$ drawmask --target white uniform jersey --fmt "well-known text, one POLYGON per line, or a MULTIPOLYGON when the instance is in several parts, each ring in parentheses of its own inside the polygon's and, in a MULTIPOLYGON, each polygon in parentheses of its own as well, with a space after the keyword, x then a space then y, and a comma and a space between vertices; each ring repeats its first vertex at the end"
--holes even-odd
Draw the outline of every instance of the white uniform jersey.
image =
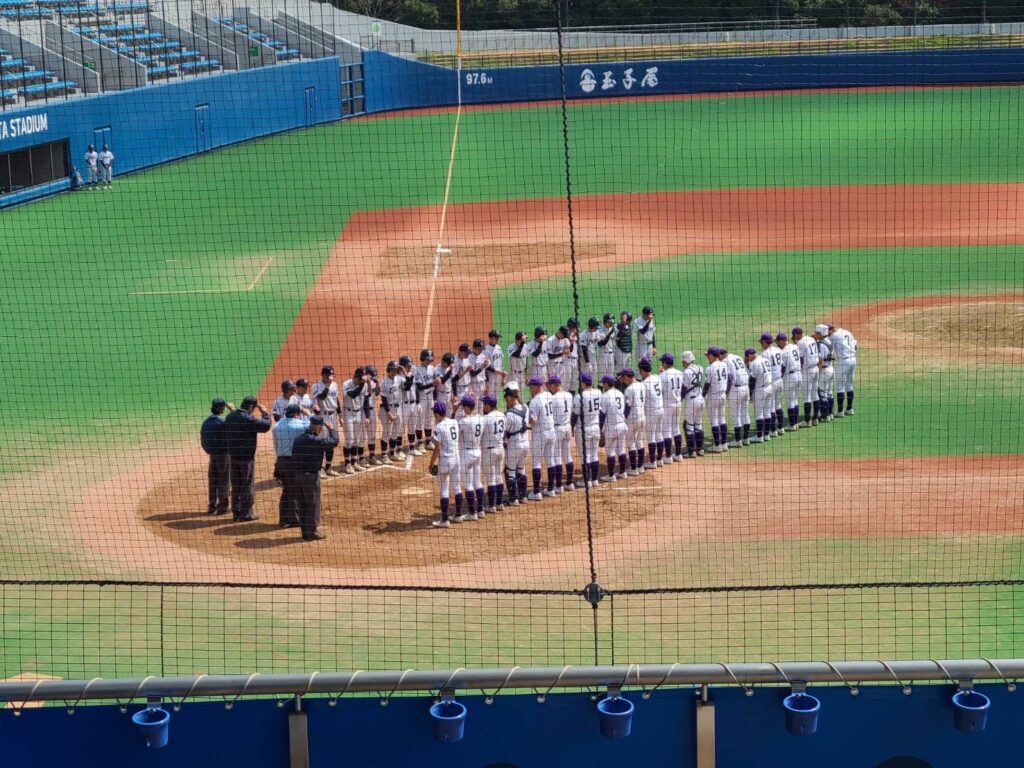
POLYGON ((716 360, 707 366, 705 373, 706 382, 708 385, 708 397, 725 396, 727 389, 729 372, 724 361, 716 360))
POLYGON ((599 428, 602 394, 593 388, 583 390, 573 398, 573 412, 576 416, 576 429, 580 428, 581 424, 585 426, 586 432, 590 434, 599 428))
POLYGON ((570 425, 572 408, 572 395, 563 390, 551 395, 551 407, 553 423, 556 428, 561 427, 567 427, 570 425))
POLYGON ((99 161, 102 166, 106 168, 111 167, 114 160, 114 154, 109 150, 105 150, 99 153, 99 161))
POLYGON ((545 342, 534 340, 526 344, 524 350, 531 374, 545 377, 547 368, 548 360, 545 350, 545 342))
POLYGON ((784 375, 787 377, 792 377, 801 374, 802 368, 800 353, 796 345, 792 344, 787 344, 781 351, 783 361, 784 375))
POLYGON ((508 346, 509 364, 509 373, 520 378, 526 369, 527 361, 526 343, 524 343, 521 348, 518 342, 514 342, 508 346))
POLYGON ((449 366, 446 368, 443 366, 436 368, 435 372, 439 383, 435 391, 434 399, 443 402, 448 403, 452 401, 455 372, 454 366, 449 366))
POLYGON ((504 371, 504 356, 501 346, 497 344, 487 344, 484 349, 483 356, 490 361, 490 371, 504 371))
POLYGON ((470 355, 465 358, 457 357, 454 362, 455 373, 453 374, 454 386, 453 384, 455 396, 460 397, 469 389, 472 377, 471 378, 472 361, 470 355))
POLYGON ((412 375, 398 374, 395 379, 398 388, 400 392, 401 403, 405 405, 412 405, 416 403, 416 393, 414 385, 409 386, 412 375))
POLYGON ((357 411, 362 411, 368 388, 368 385, 361 381, 356 382, 352 379, 348 379, 343 383, 342 387, 344 402, 344 407, 347 412, 353 413, 357 411), (361 389, 356 393, 357 388, 361 389))
POLYGON ((828 338, 823 338, 821 341, 817 342, 819 359, 826 368, 832 365, 834 355, 832 343, 828 338))
POLYGON ((87 151, 84 157, 88 167, 92 169, 96 169, 99 155, 95 150, 92 151, 87 151))
POLYGON ((529 415, 527 407, 520 403, 509 409, 505 414, 505 435, 507 440, 511 441, 524 442, 527 440, 529 415))
POLYGON ((425 390, 421 387, 434 383, 435 373, 435 366, 426 364, 415 365, 412 370, 412 374, 414 381, 414 388, 417 392, 416 402, 432 403, 433 399, 433 395, 429 388, 425 390))
POLYGON ((634 319, 634 324, 636 331, 637 343, 637 347, 642 348, 649 347, 653 345, 655 334, 655 324, 653 316, 649 322, 642 317, 634 319))
POLYGON ((856 358, 857 342, 852 333, 847 330, 837 327, 829 338, 832 344, 834 355, 839 361, 852 360, 856 358))
POLYGON ((730 353, 726 355, 724 362, 728 371, 732 377, 732 386, 741 388, 749 386, 749 371, 743 358, 735 354, 730 353))
POLYGON ((663 399, 665 407, 674 407, 679 405, 682 399, 683 379, 683 372, 676 368, 672 367, 667 369, 659 374, 662 384, 663 399))
POLYGON ((664 401, 663 384, 660 374, 653 374, 643 379, 641 383, 644 389, 645 400, 644 401, 647 415, 663 411, 664 407, 664 401))
POLYGON ((316 402, 311 394, 307 392, 306 394, 299 396, 299 401, 300 407, 312 414, 316 402))
POLYGON ((281 395, 274 400, 271 411, 276 421, 285 418, 285 411, 290 402, 291 398, 281 395))
POLYGON ((482 447, 487 450, 501 448, 503 445, 506 426, 506 415, 496 409, 482 416, 483 430, 482 447))
POLYGON ((603 327, 596 331, 597 341, 599 352, 599 358, 604 358, 608 361, 614 360, 615 344, 615 328, 613 324, 611 327, 603 327))
POLYGON ((778 347, 771 345, 762 352, 762 356, 768 361, 771 367, 772 379, 774 381, 781 380, 782 376, 783 357, 782 352, 778 347))
POLYGON ((645 420, 646 398, 646 393, 644 385, 640 382, 635 381, 625 388, 625 398, 626 404, 629 408, 628 422, 641 422, 645 420))
POLYGON ((750 375, 754 380, 754 386, 759 389, 770 388, 772 383, 772 370, 770 362, 763 356, 756 356, 749 366, 749 371, 750 375))
POLYGON ((459 447, 459 424, 452 419, 446 418, 436 424, 433 431, 433 439, 439 447, 439 460, 449 466, 457 464, 459 447))
POLYGON ((550 430, 554 424, 552 405, 551 401, 552 397, 550 393, 546 391, 541 391, 530 400, 528 407, 532 427, 534 430, 545 431, 550 430))
POLYGON ((625 396, 618 389, 612 388, 601 394, 600 401, 600 414, 604 416, 604 427, 606 431, 612 431, 620 426, 625 426, 625 396))
POLYGON ((460 439, 460 446, 462 451, 466 453, 474 453, 479 454, 483 435, 483 417, 478 414, 474 413, 471 415, 466 415, 459 421, 460 439))
POLYGON ((479 353, 470 353, 468 359, 471 368, 477 372, 471 375, 471 383, 475 392, 481 392, 485 389, 486 373, 486 366, 489 361, 488 356, 483 352, 479 353))
POLYGON ((544 352, 548 359, 548 374, 554 373, 563 376, 567 365, 567 355, 570 343, 567 339, 559 339, 555 337, 549 337, 544 344, 544 352))
POLYGON ((703 386, 704 374, 703 368, 694 362, 682 370, 682 389, 684 399, 695 399, 703 397, 702 386, 703 386))
POLYGON ((596 366, 599 353, 599 348, 597 345, 600 331, 596 330, 592 331, 588 329, 579 335, 577 345, 577 349, 582 348, 585 352, 584 358, 589 366, 596 366))
POLYGON ((818 343, 812 338, 804 335, 796 344, 800 357, 803 370, 813 370, 818 368, 818 343))
POLYGON ((401 393, 399 389, 398 377, 385 376, 380 385, 380 393, 382 401, 387 404, 392 411, 397 410, 401 402, 401 393))
POLYGON ((326 385, 322 380, 317 382, 313 386, 313 395, 314 401, 319 408, 321 412, 330 413, 336 413, 339 408, 339 391, 336 382, 330 382, 326 385), (321 399, 318 395, 323 394, 326 390, 326 396, 321 399))

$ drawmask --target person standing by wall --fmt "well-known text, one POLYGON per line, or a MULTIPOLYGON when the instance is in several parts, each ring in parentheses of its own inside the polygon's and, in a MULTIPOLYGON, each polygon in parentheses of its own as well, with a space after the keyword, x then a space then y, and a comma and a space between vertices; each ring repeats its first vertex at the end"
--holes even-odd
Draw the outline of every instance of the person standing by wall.
POLYGON ((256 521, 257 517, 253 512, 255 496, 255 456, 258 434, 268 432, 271 428, 270 413, 257 400, 254 396, 250 395, 244 398, 239 408, 231 412, 225 420, 224 430, 230 461, 231 501, 231 511, 236 522, 256 521), (258 409, 261 417, 257 419, 252 413, 258 409))
POLYGON ((86 164, 88 177, 88 185, 90 189, 95 190, 98 184, 99 178, 98 160, 99 156, 94 146, 95 145, 89 144, 84 159, 86 164))
POLYGON ((100 176, 101 185, 106 187, 109 190, 112 186, 112 167, 114 160, 114 155, 108 145, 104 144, 102 150, 99 154, 100 176))
POLYGON ((227 513, 229 504, 229 456, 225 436, 225 423, 223 415, 225 410, 234 411, 234 406, 220 398, 214 398, 211 405, 211 413, 202 424, 200 432, 201 446, 209 456, 208 477, 208 487, 209 497, 207 514, 216 515, 227 513))

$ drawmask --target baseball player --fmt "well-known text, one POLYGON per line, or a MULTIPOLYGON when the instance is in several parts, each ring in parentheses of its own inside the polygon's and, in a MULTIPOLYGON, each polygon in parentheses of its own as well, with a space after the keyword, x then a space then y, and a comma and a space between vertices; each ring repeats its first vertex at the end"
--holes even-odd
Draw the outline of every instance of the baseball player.
POLYGON ((467 393, 460 402, 464 415, 459 423, 460 460, 462 484, 465 495, 467 512, 465 516, 465 520, 476 520, 485 515, 483 485, 481 477, 481 465, 482 461, 481 444, 483 433, 483 418, 476 413, 476 400, 467 393))
POLYGON ((98 154, 94 146, 91 143, 87 148, 84 158, 86 164, 88 177, 88 184, 91 190, 95 190, 99 183, 98 154))
POLYGON ((100 167, 100 179, 101 185, 106 187, 109 190, 112 186, 112 167, 114 160, 114 155, 108 145, 104 144, 102 150, 98 156, 100 167))
POLYGON ((381 426, 381 436, 380 445, 382 454, 388 462, 405 461, 405 455, 401 450, 401 440, 403 424, 401 418, 401 385, 398 361, 392 360, 386 364, 385 376, 380 385, 380 399, 379 418, 381 426))
POLYGON ((750 376, 747 390, 752 393, 754 407, 756 430, 755 437, 751 438, 751 443, 762 443, 771 439, 770 434, 771 428, 774 418, 774 396, 771 364, 766 356, 758 354, 754 348, 746 348, 745 354, 750 376))
POLYGON ((285 412, 289 404, 294 403, 298 405, 298 400, 295 396, 296 390, 296 385, 292 380, 287 379, 281 383, 281 392, 283 393, 274 400, 271 411, 275 423, 281 421, 285 416, 285 412))
MULTIPOLYGON (((665 455, 665 447, 663 441, 664 405, 663 387, 660 375, 653 373, 653 364, 650 358, 642 357, 638 364, 640 380, 644 390, 645 422, 646 427, 648 456, 645 468, 652 469, 663 466, 665 455)), ((671 462, 671 453, 668 458, 671 462)))
POLYGON ((572 394, 563 390, 561 378, 553 374, 547 381, 547 388, 551 398, 550 402, 553 422, 553 436, 552 451, 553 465, 549 465, 549 487, 551 486, 550 471, 554 469, 554 492, 559 495, 563 490, 570 491, 575 490, 574 479, 574 463, 571 450, 572 436, 571 414, 572 410, 572 394))
POLYGON ((597 370, 597 362, 599 354, 599 349, 598 345, 600 322, 596 316, 591 316, 587 322, 587 329, 580 334, 578 338, 578 348, 583 360, 583 370, 593 375, 597 370))
POLYGON ((544 389, 544 381, 535 376, 527 382, 532 396, 528 404, 529 424, 532 432, 531 443, 533 491, 527 498, 531 501, 539 501, 544 496, 554 496, 553 449, 554 437, 553 432, 554 424, 550 393, 544 389), (546 464, 548 469, 548 487, 541 492, 542 464, 546 464))
POLYGON ((459 461, 459 427, 455 421, 447 417, 447 406, 442 402, 435 402, 431 408, 435 424, 432 433, 434 446, 427 471, 438 477, 441 518, 431 522, 432 527, 449 528, 451 519, 461 523, 462 514, 461 509, 462 496, 459 476, 460 472, 459 461), (455 508, 453 518, 449 517, 450 496, 453 490, 455 494, 455 508))
POLYGON ((644 442, 646 421, 646 394, 644 386, 636 380, 635 373, 632 368, 626 367, 620 371, 619 376, 620 383, 624 388, 627 435, 626 439, 629 461, 628 476, 635 476, 645 472, 645 455, 646 447, 644 442))
POLYGON ((461 343, 458 348, 457 354, 453 364, 454 368, 453 379, 453 405, 458 406, 462 396, 469 393, 471 388, 473 372, 473 362, 469 344, 461 343))
POLYGON ((703 392, 713 435, 712 453, 722 453, 728 451, 728 427, 725 414, 726 399, 731 388, 729 372, 724 362, 719 359, 720 349, 716 346, 710 346, 705 354, 709 364, 705 370, 705 379, 703 387, 703 392))
POLYGON ((505 459, 504 442, 506 427, 506 416, 497 407, 497 397, 493 394, 489 393, 482 398, 483 415, 482 420, 483 429, 482 444, 482 469, 487 495, 485 511, 492 513, 503 509, 503 480, 502 476, 505 459))
POLYGON ((506 383, 515 383, 520 386, 524 383, 527 360, 525 348, 527 343, 526 331, 517 331, 514 338, 514 342, 508 346, 509 366, 509 370, 506 379, 506 383))
POLYGON ((805 335, 802 327, 798 326, 792 329, 792 339, 797 348, 800 357, 803 388, 803 428, 819 424, 820 403, 818 395, 818 344, 814 339, 805 335))
POLYGON ((568 333, 567 338, 570 344, 569 349, 564 365, 564 373, 563 380, 566 391, 571 394, 577 391, 579 384, 580 361, 579 336, 580 331, 578 322, 575 316, 567 319, 566 326, 568 333))
POLYGON ((585 371, 580 375, 581 389, 573 398, 571 421, 572 431, 576 438, 577 448, 581 458, 582 480, 578 487, 593 487, 597 484, 600 472, 599 446, 601 433, 600 418, 601 393, 592 387, 593 378, 591 373, 585 371))
POLYGON ((659 358, 660 364, 664 409, 662 436, 664 447, 665 461, 683 461, 683 440, 680 420, 682 401, 683 377, 682 372, 674 366, 674 356, 670 353, 665 353, 659 358))
POLYGON ((484 349, 484 354, 488 362, 486 385, 486 393, 495 395, 502 390, 506 376, 504 369, 504 358, 502 348, 500 344, 501 334, 495 329, 491 329, 488 333, 488 343, 484 349))
POLYGON ((351 475, 368 468, 361 460, 363 451, 365 409, 366 405, 364 391, 368 388, 370 377, 361 365, 355 370, 352 378, 345 381, 342 386, 343 398, 344 442, 343 450, 345 462, 344 473, 351 475))
POLYGON ((612 313, 604 313, 603 318, 603 326, 596 332, 596 341, 598 349, 598 355, 596 364, 597 368, 596 373, 602 377, 606 375, 613 375, 616 370, 615 363, 615 349, 616 327, 612 313))
POLYGON ((840 328, 829 327, 829 338, 832 344, 837 370, 836 378, 837 384, 837 403, 836 416, 854 416, 853 404, 854 396, 853 385, 857 362, 856 358, 857 342, 851 331, 840 328), (846 400, 844 410, 844 395, 846 400))
POLYGON ((470 394, 475 398, 481 397, 486 392, 488 372, 492 359, 485 353, 485 346, 482 339, 478 338, 472 342, 472 350, 468 358, 470 362, 470 394))
POLYGON ((602 392, 600 402, 599 421, 605 439, 608 473, 600 478, 601 482, 610 482, 627 477, 627 453, 626 442, 628 430, 626 423, 626 409, 625 396, 617 387, 616 379, 610 374, 605 374, 600 381, 602 392), (616 457, 618 461, 619 474, 616 474, 616 457))
POLYGON ((526 345, 525 352, 527 356, 529 376, 531 378, 538 378, 544 381, 548 374, 548 360, 545 348, 548 336, 545 326, 537 326, 534 330, 534 339, 526 345))
POLYGON ((455 357, 451 352, 446 352, 442 356, 440 365, 436 367, 435 371, 437 382, 434 393, 434 401, 444 402, 451 407, 453 404, 455 382, 457 373, 455 363, 455 357))
POLYGON ((819 419, 832 422, 834 405, 833 392, 833 384, 835 377, 833 365, 833 358, 834 354, 831 340, 827 336, 829 329, 828 324, 820 324, 815 327, 814 337, 818 346, 818 364, 819 368, 817 384, 820 407, 819 419))
POLYGON ((694 458, 704 455, 704 441, 703 418, 705 407, 705 401, 703 393, 704 371, 695 361, 695 357, 692 351, 685 351, 680 358, 683 363, 682 394, 684 424, 687 446, 687 458, 694 458))
MULTIPOLYGON (((377 368, 373 364, 365 366, 365 371, 369 378, 366 389, 364 389, 364 413, 363 428, 365 441, 367 449, 367 456, 365 460, 365 466, 380 466, 387 462, 376 455, 377 439, 377 414, 381 391, 377 368)), ((386 455, 386 451, 382 449, 382 456, 386 455)))
POLYGON ((569 332, 567 326, 560 326, 556 331, 554 336, 547 339, 544 345, 544 351, 548 359, 547 370, 548 376, 555 375, 561 379, 566 377, 567 360, 570 346, 568 338, 569 332))
POLYGON ((800 429, 800 400, 803 389, 802 368, 799 351, 795 344, 789 343, 788 336, 781 332, 776 335, 776 344, 782 352, 784 393, 789 419, 789 430, 794 431, 800 429))
POLYGON ((616 371, 621 371, 630 366, 633 348, 632 325, 632 313, 623 310, 620 314, 620 322, 615 325, 614 340, 614 365, 616 371))
POLYGON ((431 447, 426 445, 430 438, 431 432, 433 393, 435 387, 434 356, 431 349, 427 348, 421 350, 419 357, 419 363, 412 371, 416 393, 418 420, 415 424, 415 433, 418 447, 422 450, 431 447))
POLYGON ((743 358, 724 349, 720 349, 719 359, 724 362, 729 373, 731 385, 727 398, 733 424, 733 439, 727 445, 732 449, 750 444, 750 422, 749 405, 750 401, 749 378, 749 372, 743 358))
POLYGON ((506 406, 505 421, 505 467, 510 506, 517 506, 527 500, 527 479, 525 471, 526 458, 529 445, 529 415, 527 407, 521 403, 521 395, 517 381, 509 381, 503 392, 506 406))
POLYGON ((653 308, 649 306, 643 306, 641 316, 635 320, 636 336, 636 355, 638 359, 647 358, 652 359, 657 354, 656 347, 654 313, 653 308))
POLYGON ((411 357, 403 354, 398 360, 399 368, 399 387, 401 394, 401 401, 400 420, 405 428, 407 440, 407 454, 415 457, 424 455, 425 451, 417 444, 415 430, 420 418, 420 412, 414 378, 412 372, 413 365, 411 357))
POLYGON ((768 433, 770 437, 782 436, 785 432, 782 405, 783 390, 782 357, 781 351, 773 344, 774 338, 770 332, 763 332, 758 340, 762 349, 762 354, 770 364, 772 373, 772 421, 768 433))
MULTIPOLYGON (((335 379, 335 375, 333 367, 329 365, 322 366, 321 379, 313 386, 314 413, 322 416, 324 425, 328 428, 328 432, 338 433, 339 392, 335 379)), ((321 472, 321 477, 336 477, 341 474, 332 468, 334 446, 330 446, 324 450, 325 464, 321 472)))
POLYGON ((302 415, 307 418, 313 415, 315 404, 314 397, 310 394, 308 381, 304 378, 296 379, 296 395, 299 399, 299 403, 302 415))

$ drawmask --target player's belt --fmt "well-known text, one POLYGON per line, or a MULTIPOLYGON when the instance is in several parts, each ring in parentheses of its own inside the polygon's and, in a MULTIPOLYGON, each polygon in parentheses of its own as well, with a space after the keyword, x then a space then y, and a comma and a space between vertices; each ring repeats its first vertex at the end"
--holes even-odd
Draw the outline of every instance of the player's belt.
POLYGON ((331 410, 327 410, 323 412, 327 415, 333 415, 338 411, 331 410))
POLYGON ((351 413, 358 413, 362 411, 364 409, 360 408, 346 408, 345 410, 351 413))

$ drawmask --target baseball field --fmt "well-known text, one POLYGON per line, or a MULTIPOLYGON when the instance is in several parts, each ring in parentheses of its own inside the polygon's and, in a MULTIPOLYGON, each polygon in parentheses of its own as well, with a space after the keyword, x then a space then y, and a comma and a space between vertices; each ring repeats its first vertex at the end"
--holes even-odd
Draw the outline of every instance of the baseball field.
POLYGON ((251 142, 116 180, 112 190, 63 195, 0 213, 3 381, 0 483, 0 675, 92 676, 626 661, 1014 656, 1021 655, 1021 470, 1024 196, 1019 87, 980 87, 802 92, 597 102, 568 108, 575 239, 569 253, 560 108, 545 104, 466 110, 452 156, 454 112, 400 114, 346 121, 251 142), (859 338, 856 416, 727 454, 674 465, 589 493, 569 494, 445 531, 431 530, 437 491, 423 459, 324 482, 325 541, 307 544, 277 525, 270 439, 263 438, 258 461, 257 523, 233 523, 205 515, 206 469, 196 434, 212 397, 273 399, 282 378, 315 378, 325 362, 346 379, 354 366, 433 348, 438 355, 498 327, 508 343, 516 330, 558 326, 574 313, 572 256, 581 318, 654 305, 660 352, 755 346, 758 335, 826 321, 848 328, 859 338), (613 594, 595 610, 576 594, 594 575, 613 594))

